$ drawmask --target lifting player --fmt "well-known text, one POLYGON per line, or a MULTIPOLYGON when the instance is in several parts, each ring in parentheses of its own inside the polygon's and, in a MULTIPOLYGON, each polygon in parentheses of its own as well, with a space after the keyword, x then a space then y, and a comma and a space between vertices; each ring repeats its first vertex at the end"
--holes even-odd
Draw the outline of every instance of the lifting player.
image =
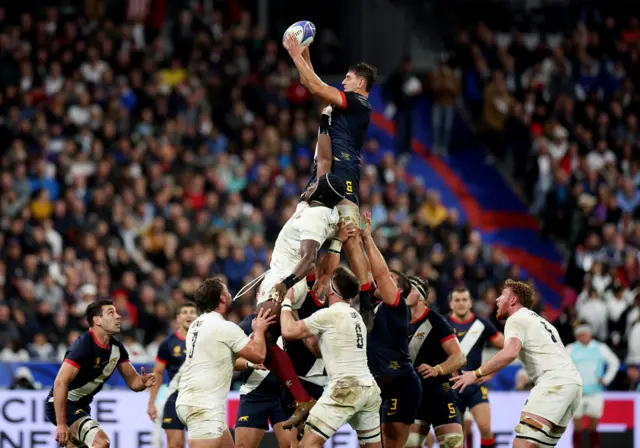
POLYGON ((155 385, 151 388, 148 409, 148 415, 154 421, 159 417, 166 434, 168 448, 183 448, 185 443, 184 426, 177 416, 175 407, 178 391, 171 388, 167 391, 167 398, 160 416, 158 415, 155 403, 159 389, 163 379, 165 370, 167 371, 170 384, 184 362, 186 353, 185 340, 190 325, 198 316, 196 306, 193 302, 184 302, 178 309, 177 316, 178 330, 164 339, 159 346, 154 367, 154 373, 157 379, 155 385))
POLYGON ((46 415, 48 420, 56 426, 56 440, 60 446, 102 448, 107 448, 111 445, 108 436, 90 416, 90 405, 93 399, 117 368, 130 389, 138 393, 156 384, 156 376, 152 373, 146 375, 143 366, 139 375, 129 361, 129 356, 124 346, 113 335, 120 333, 120 324, 121 318, 111 300, 100 299, 88 305, 85 314, 90 329, 77 338, 66 353, 62 364, 46 401, 46 415))
MULTIPOLYGON (((502 349, 504 345, 504 336, 495 327, 492 323, 485 319, 476 316, 472 311, 472 302, 469 290, 464 287, 458 287, 450 293, 449 304, 452 312, 448 315, 447 319, 458 339, 463 353, 467 359, 466 369, 476 370, 482 363, 482 353, 487 341, 498 349, 502 349)), ((468 386, 464 392, 458 394, 458 407, 463 416, 468 408, 480 431, 482 448, 495 448, 495 440, 491 431, 491 424, 490 405, 488 399, 488 389, 482 384, 468 386)))

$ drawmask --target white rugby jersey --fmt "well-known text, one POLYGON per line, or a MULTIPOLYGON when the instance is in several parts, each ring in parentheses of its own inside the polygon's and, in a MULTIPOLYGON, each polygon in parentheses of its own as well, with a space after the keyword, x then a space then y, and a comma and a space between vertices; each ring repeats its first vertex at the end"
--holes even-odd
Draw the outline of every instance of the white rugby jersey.
POLYGON ((506 342, 511 338, 517 338, 522 345, 519 357, 530 380, 535 384, 543 383, 549 386, 554 386, 566 384, 582 384, 581 377, 563 344, 555 327, 536 313, 526 308, 521 308, 507 319, 504 334, 506 342))
POLYGON ((304 320, 311 333, 317 336, 322 357, 325 363, 330 387, 342 384, 348 386, 372 386, 375 381, 369 369, 367 359, 367 338, 366 327, 360 315, 346 303, 335 303, 329 307, 319 310, 304 320))
POLYGON ((216 312, 210 312, 200 316, 191 324, 186 339, 186 347, 187 353, 185 361, 180 370, 179 394, 175 405, 186 405, 211 409, 221 409, 224 413, 224 408, 230 388, 236 355, 249 343, 250 339, 239 326, 232 322, 226 321, 223 316, 216 312))
POLYGON ((304 240, 315 240, 321 245, 334 233, 339 220, 339 213, 336 208, 330 208, 322 206, 310 207, 308 203, 301 202, 294 213, 281 230, 276 241, 271 260, 270 268, 278 272, 290 274, 301 259, 300 252, 300 243, 304 240))

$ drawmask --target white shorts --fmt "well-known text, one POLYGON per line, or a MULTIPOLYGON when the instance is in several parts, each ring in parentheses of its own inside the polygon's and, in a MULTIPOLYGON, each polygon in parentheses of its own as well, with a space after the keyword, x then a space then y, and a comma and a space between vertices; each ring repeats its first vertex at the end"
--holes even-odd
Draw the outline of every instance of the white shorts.
POLYGON ((355 204, 349 201, 344 201, 337 206, 338 211, 340 216, 340 222, 351 223, 360 229, 361 225, 361 221, 359 209, 358 205, 355 204))
POLYGON ((546 419, 558 426, 567 427, 579 406, 582 394, 582 386, 577 384, 569 384, 552 386, 540 384, 533 387, 522 411, 537 415, 546 419))
POLYGON ((381 400, 379 387, 375 384, 371 386, 360 386, 339 388, 330 386, 324 390, 323 394, 311 410, 307 420, 308 428, 325 439, 332 437, 338 429, 347 423, 356 431, 367 431, 380 427, 380 412, 381 400))
MULTIPOLYGON (((274 287, 284 279, 290 275, 290 273, 286 274, 278 271, 270 270, 265 276, 260 285, 257 295, 257 304, 270 300, 270 295, 274 287)), ((292 303, 293 301, 292 309, 298 309, 301 307, 308 292, 307 284, 305 279, 302 279, 292 287, 288 294, 293 294, 292 303)))
POLYGON ((574 418, 579 418, 585 415, 594 418, 599 419, 603 416, 604 400, 603 395, 599 393, 595 393, 597 394, 583 395, 579 406, 574 414, 574 418))
POLYGON ((213 409, 184 405, 177 405, 176 410, 178 417, 187 428, 188 434, 188 438, 192 440, 199 440, 216 439, 222 437, 223 433, 228 429, 225 420, 225 415, 224 410, 213 409))

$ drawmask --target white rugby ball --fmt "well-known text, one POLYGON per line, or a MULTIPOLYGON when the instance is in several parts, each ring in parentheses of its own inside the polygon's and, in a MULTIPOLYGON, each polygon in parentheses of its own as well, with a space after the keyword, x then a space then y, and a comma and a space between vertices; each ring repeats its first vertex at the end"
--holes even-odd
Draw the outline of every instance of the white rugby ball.
POLYGON ((304 47, 308 46, 313 42, 316 32, 316 27, 312 22, 308 21, 300 21, 295 23, 288 28, 283 35, 282 41, 284 45, 286 36, 290 33, 293 33, 296 37, 299 43, 304 47))

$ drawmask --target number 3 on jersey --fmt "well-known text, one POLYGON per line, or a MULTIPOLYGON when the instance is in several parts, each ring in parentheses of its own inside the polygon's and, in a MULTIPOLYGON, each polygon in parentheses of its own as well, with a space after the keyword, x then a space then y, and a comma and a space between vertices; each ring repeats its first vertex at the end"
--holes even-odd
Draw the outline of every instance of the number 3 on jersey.
POLYGON ((552 331, 547 325, 546 322, 542 321, 540 321, 544 327, 546 331, 550 333, 551 338, 554 343, 557 343, 557 340, 552 331))
POLYGON ((194 332, 192 341, 191 346, 189 350, 188 357, 191 358, 193 357, 196 341, 198 336, 198 332, 194 332))
POLYGON ((353 192, 353 190, 352 181, 346 181, 346 190, 347 194, 352 194, 353 192))

